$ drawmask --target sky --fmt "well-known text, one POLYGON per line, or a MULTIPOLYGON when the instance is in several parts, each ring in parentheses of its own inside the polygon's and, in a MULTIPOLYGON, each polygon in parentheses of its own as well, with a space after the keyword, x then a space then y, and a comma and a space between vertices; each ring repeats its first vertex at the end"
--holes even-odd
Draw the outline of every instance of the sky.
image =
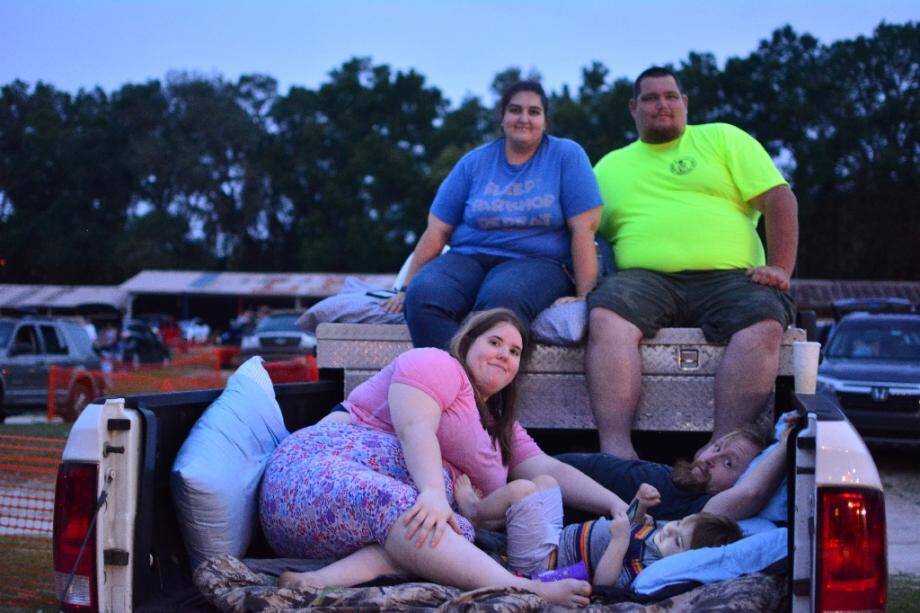
POLYGON ((68 92, 99 86, 109 93, 125 84, 165 78, 170 71, 188 71, 235 81, 241 74, 262 73, 277 78, 282 94, 291 86, 318 87, 335 68, 354 56, 370 56, 375 63, 419 72, 455 104, 470 94, 491 102, 489 86, 496 73, 511 66, 538 70, 547 89, 558 91, 565 83, 576 89, 581 83, 581 70, 597 59, 610 69, 610 78, 632 77, 651 64, 678 63, 692 51, 713 53, 721 67, 729 56, 745 57, 777 28, 788 23, 799 33, 810 33, 824 43, 871 34, 880 21, 897 24, 920 20, 919 0, 656 0, 621 2, 614 0, 497 1, 473 0, 251 0, 0 0, 0 86, 18 78, 31 84, 40 80, 68 92))

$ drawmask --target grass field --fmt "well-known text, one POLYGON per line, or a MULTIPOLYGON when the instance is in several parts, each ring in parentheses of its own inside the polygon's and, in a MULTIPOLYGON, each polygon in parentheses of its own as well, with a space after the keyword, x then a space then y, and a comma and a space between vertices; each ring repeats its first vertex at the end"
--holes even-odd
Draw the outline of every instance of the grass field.
POLYGON ((68 423, 36 423, 34 424, 0 424, 0 434, 19 436, 66 439, 72 425, 68 423))
POLYGON ((53 593, 53 579, 51 563, 51 541, 50 536, 43 538, 27 538, 8 536, 0 536, 0 549, 3 553, 0 564, 0 610, 22 607, 22 610, 34 611, 40 609, 51 611, 56 609, 56 600, 53 593))
POLYGON ((920 609, 920 576, 915 575, 901 574, 896 574, 889 577, 889 588, 888 613, 914 613, 920 609))

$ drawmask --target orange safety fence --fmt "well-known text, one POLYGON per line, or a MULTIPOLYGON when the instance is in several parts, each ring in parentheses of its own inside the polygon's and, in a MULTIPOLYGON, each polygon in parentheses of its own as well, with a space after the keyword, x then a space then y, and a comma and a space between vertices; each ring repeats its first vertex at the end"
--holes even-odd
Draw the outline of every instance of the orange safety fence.
POLYGON ((47 402, 47 416, 49 420, 57 415, 72 419, 76 417, 74 406, 101 396, 125 396, 142 393, 154 393, 206 389, 223 387, 226 379, 221 370, 221 352, 215 349, 181 355, 162 363, 135 365, 128 362, 105 361, 101 371, 51 366, 49 370, 49 378, 47 402))
MULTIPOLYGON (((175 357, 166 363, 146 364, 136 367, 129 363, 109 361, 104 370, 94 371, 78 368, 50 367, 47 402, 47 418, 50 420, 58 416, 73 420, 77 415, 76 404, 81 407, 98 396, 125 396, 142 393, 157 393, 222 388, 226 381, 227 375, 222 369, 226 362, 236 356, 238 349, 230 348, 212 348, 175 357)), ((319 380, 316 359, 312 356, 303 356, 286 360, 265 362, 264 365, 274 383, 306 382, 319 380)))
POLYGON ((52 566, 52 531, 55 482, 57 470, 65 443, 65 439, 0 435, 0 609, 27 608, 34 610, 39 606, 54 607, 56 603, 52 566))
POLYGON ((315 357, 311 356, 305 356, 297 358, 268 362, 264 362, 264 366, 270 377, 273 383, 291 383, 317 381, 319 378, 317 363, 315 357))

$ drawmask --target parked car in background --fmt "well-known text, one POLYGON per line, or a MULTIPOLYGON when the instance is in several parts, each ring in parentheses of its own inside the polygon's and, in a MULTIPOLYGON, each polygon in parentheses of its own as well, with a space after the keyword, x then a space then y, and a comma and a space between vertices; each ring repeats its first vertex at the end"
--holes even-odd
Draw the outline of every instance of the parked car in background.
POLYGON ((28 316, 23 318, 0 318, 0 422, 8 412, 27 407, 45 406, 48 402, 49 380, 52 365, 65 369, 61 375, 67 378, 55 384, 55 402, 61 416, 72 419, 76 418, 87 404, 105 392, 105 384, 101 374, 101 364, 88 333, 80 323, 66 320, 28 316))
POLYGON ((180 328, 175 318, 171 315, 158 313, 136 315, 136 319, 145 322, 164 345, 169 346, 179 339, 181 334, 180 328))
POLYGON ((819 392, 836 398, 848 418, 868 441, 883 442, 920 443, 920 313, 878 313, 856 312, 845 316, 831 329, 819 368, 818 385, 819 392))
POLYGON ((275 311, 262 318, 251 334, 242 336, 240 358, 242 362, 255 355, 261 355, 266 361, 288 359, 299 356, 315 354, 316 338, 313 334, 305 332, 294 324, 302 313, 298 311, 275 311))
POLYGON ((193 317, 193 318, 179 321, 178 325, 181 331, 181 336, 186 342, 193 343, 205 343, 209 340, 211 332, 210 326, 199 317, 193 317))
POLYGON ((123 362, 130 362, 137 366, 144 364, 163 363, 171 358, 170 350, 145 321, 138 319, 131 319, 123 321, 120 341, 115 358, 123 362))
POLYGON ((832 304, 832 308, 834 319, 838 321, 848 314, 856 312, 881 313, 908 313, 916 311, 915 305, 908 299, 891 297, 879 297, 875 298, 861 298, 841 299, 835 300, 832 304))

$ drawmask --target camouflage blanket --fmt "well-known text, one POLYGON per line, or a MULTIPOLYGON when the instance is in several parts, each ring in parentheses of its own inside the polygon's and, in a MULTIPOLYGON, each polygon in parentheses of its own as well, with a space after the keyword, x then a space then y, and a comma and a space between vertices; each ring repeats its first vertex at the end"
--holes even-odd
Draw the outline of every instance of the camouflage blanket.
MULTIPOLYGON (((562 611, 560 607, 550 605, 533 593, 515 588, 488 588, 465 592, 460 589, 426 582, 410 582, 393 585, 349 588, 295 589, 278 588, 273 575, 254 572, 241 561, 229 556, 219 556, 206 561, 194 572, 194 583, 209 602, 222 611, 235 612, 309 611, 313 612, 378 611, 396 611, 539 612, 562 611)), ((777 611, 787 608, 785 577, 758 573, 729 581, 702 586, 655 603, 645 604, 630 602, 606 603, 593 601, 588 610, 618 613, 704 611, 722 612, 777 611)))

